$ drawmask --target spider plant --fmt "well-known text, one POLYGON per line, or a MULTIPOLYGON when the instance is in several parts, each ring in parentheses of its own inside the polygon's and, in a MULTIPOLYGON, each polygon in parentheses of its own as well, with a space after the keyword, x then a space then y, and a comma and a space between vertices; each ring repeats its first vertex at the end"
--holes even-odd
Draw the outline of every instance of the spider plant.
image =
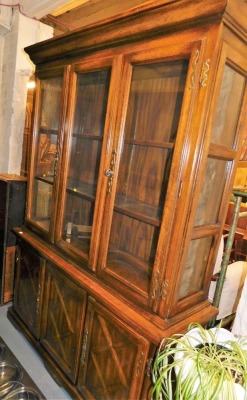
POLYGON ((247 399, 247 338, 236 338, 228 331, 220 327, 219 328, 205 329, 199 324, 191 324, 186 335, 174 335, 168 339, 163 339, 155 357, 152 374, 153 381, 152 400, 241 400, 247 399))

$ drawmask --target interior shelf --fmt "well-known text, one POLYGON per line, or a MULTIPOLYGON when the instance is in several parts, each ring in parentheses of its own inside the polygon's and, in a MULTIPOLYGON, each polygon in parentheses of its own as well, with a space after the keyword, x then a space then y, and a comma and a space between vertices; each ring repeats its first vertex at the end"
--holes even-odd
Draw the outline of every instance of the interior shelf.
POLYGON ((54 176, 52 175, 45 175, 44 173, 44 176, 38 176, 40 175, 35 176, 35 179, 39 181, 41 181, 45 183, 50 184, 52 185, 54 182, 54 176))
POLYGON ((58 135, 58 131, 59 130, 55 129, 44 127, 41 126, 39 129, 39 133, 42 134, 47 134, 58 135))
POLYGON ((76 133, 72 133, 72 137, 78 138, 81 139, 85 139, 83 140, 87 139, 88 141, 88 139, 93 140, 103 141, 103 140, 102 136, 98 135, 93 135, 89 133, 78 132, 76 133))
POLYGON ((94 201, 96 193, 96 186, 94 183, 93 185, 83 182, 76 181, 71 179, 68 180, 68 185, 66 189, 67 191, 68 192, 77 196, 82 197, 90 201, 94 201))
POLYGON ((123 214, 154 226, 159 227, 161 220, 161 211, 162 213, 161 207, 150 205, 151 204, 142 203, 138 200, 128 199, 127 198, 117 194, 114 209, 116 211, 123 214))
POLYGON ((115 274, 121 281, 128 285, 131 283, 131 286, 135 286, 137 291, 144 294, 148 293, 151 278, 152 270, 152 264, 143 259, 137 257, 122 251, 109 250, 107 261, 107 269, 113 277, 115 274))
MULTIPOLYGON (((125 138, 125 143, 128 144, 143 146, 152 147, 169 149, 173 149, 174 147, 174 143, 166 142, 145 141, 141 140, 133 139, 128 139, 130 138, 126 139, 125 138)), ((140 136, 142 135, 137 135, 140 136)))

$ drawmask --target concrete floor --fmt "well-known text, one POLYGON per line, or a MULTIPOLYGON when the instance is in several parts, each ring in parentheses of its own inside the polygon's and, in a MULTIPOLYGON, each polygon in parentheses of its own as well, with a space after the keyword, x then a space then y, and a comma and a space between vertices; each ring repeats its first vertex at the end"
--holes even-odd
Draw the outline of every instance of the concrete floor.
POLYGON ((43 362, 24 337, 21 333, 16 330, 14 326, 10 323, 7 317, 7 310, 10 304, 0 307, 0 335, 5 342, 28 373, 35 383, 45 396, 47 400, 70 400, 72 399, 63 388, 59 387, 56 383, 52 378, 44 366, 43 362))

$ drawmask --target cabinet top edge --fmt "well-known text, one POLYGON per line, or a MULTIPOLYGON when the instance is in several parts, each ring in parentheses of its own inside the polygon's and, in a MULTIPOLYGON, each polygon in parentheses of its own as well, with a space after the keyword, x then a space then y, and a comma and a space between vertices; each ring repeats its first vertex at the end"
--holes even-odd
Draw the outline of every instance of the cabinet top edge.
POLYGON ((0 174, 0 180, 3 181, 7 181, 5 182, 12 181, 10 182, 15 181, 27 181, 27 178, 26 177, 14 174, 0 174))
POLYGON ((103 49, 110 46, 116 46, 140 40, 140 36, 150 38, 166 33, 189 28, 222 21, 226 8, 228 7, 228 14, 232 16, 232 9, 234 12, 233 19, 238 16, 240 12, 235 13, 235 6, 247 15, 247 2, 244 0, 229 0, 231 6, 228 5, 228 0, 199 0, 196 2, 189 0, 156 0, 146 2, 142 5, 108 19, 75 30, 69 33, 63 34, 25 48, 32 61, 36 64, 44 63, 46 59, 51 60, 62 58, 65 54, 69 58, 71 53, 88 53, 96 49, 103 49))

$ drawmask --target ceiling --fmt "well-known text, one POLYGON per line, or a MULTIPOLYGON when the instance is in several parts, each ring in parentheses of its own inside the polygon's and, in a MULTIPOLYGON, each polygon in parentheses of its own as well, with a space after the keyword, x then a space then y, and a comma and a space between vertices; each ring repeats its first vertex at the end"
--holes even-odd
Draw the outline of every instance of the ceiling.
POLYGON ((67 4, 63 5, 56 9, 52 12, 51 11, 51 15, 56 16, 58 16, 67 12, 81 5, 86 3, 90 0, 70 0, 72 1, 68 1, 67 4))

